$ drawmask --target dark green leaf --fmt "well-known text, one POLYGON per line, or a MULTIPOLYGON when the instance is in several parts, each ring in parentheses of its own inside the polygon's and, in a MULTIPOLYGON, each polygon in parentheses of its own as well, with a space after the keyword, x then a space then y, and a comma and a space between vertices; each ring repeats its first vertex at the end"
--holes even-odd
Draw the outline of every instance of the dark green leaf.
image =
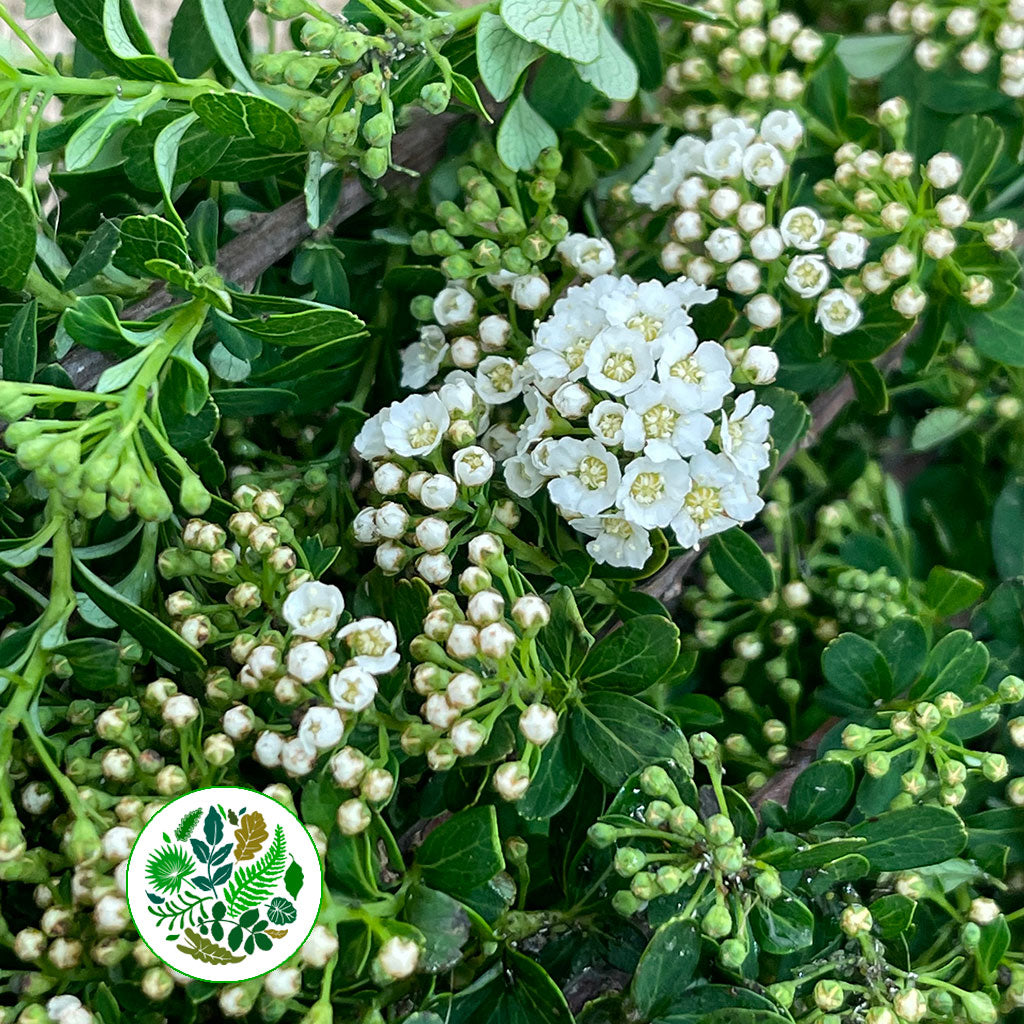
MULTIPOLYGON (((199 0, 183 0, 174 17, 168 44, 168 52, 180 74, 189 78, 196 78, 208 71, 218 57, 205 23, 199 0)), ((252 0, 225 0, 225 5, 236 39, 242 35, 253 8, 252 0)))
POLYGON ((211 391, 210 396, 224 417, 241 418, 271 414, 291 407, 296 400, 296 394, 289 390, 278 388, 231 388, 211 391))
POLYGON ((650 14, 641 8, 629 7, 624 12, 623 41, 626 48, 638 69, 640 88, 646 91, 653 91, 661 86, 664 72, 658 28, 650 14))
POLYGON ((146 267, 146 261, 164 259, 179 267, 187 268, 190 264, 186 239, 179 229, 160 216, 129 216, 120 224, 120 242, 113 258, 116 267, 131 276, 140 277, 151 276, 146 267))
POLYGON ((523 818, 539 820, 549 819, 565 807, 574 794, 582 776, 583 763, 570 730, 567 716, 563 716, 559 729, 554 738, 542 749, 539 765, 526 793, 516 804, 516 810, 523 818))
POLYGON ((771 438, 773 446, 782 454, 788 452, 802 439, 810 424, 810 414, 806 406, 794 392, 777 387, 768 387, 757 390, 758 402, 768 405, 774 412, 771 422, 771 438))
POLYGON ((683 991, 689 982, 699 961, 701 941, 695 925, 691 921, 677 918, 662 925, 655 931, 637 966, 630 990, 632 1001, 645 1021, 660 1014, 685 1005, 686 995, 683 991))
POLYGON ((920 673, 925 663, 928 651, 928 641, 924 628, 918 620, 909 616, 901 616, 888 623, 876 636, 877 645, 882 652, 892 672, 894 693, 903 693, 908 689, 920 673))
POLYGON ((33 299, 20 308, 4 335, 2 350, 2 375, 5 380, 12 381, 31 382, 35 373, 38 352, 37 331, 37 301, 33 299))
POLYGON ((672 621, 659 615, 642 615, 631 619, 602 639, 590 650, 579 670, 579 680, 586 690, 613 690, 623 693, 635 694, 645 690, 660 680, 673 666, 679 653, 679 629, 672 621))
POLYGON ((10 177, 0 174, 0 250, 3 254, 0 264, 0 287, 15 291, 21 288, 35 258, 36 244, 36 216, 26 197, 10 177))
POLYGON ((451 970, 461 960, 461 951, 470 934, 470 920, 464 906, 446 894, 422 885, 414 885, 406 896, 404 919, 422 933, 426 941, 418 967, 431 975, 451 970))
POLYGON ((1024 520, 1024 477, 1015 477, 1008 481, 994 504, 991 529, 992 548, 997 570, 1002 579, 1007 580, 1024 575, 1024 529, 1020 528, 1024 520))
POLYGON ((869 907, 875 927, 883 939, 895 939, 909 931, 917 906, 916 902, 898 893, 893 893, 873 901, 869 907))
POLYGON ((299 312, 236 320, 231 323, 236 330, 248 333, 275 345, 303 347, 357 338, 366 336, 365 324, 349 311, 310 304, 299 312))
POLYGON ((776 573, 757 543, 740 529, 731 529, 713 537, 709 547, 709 554, 715 571, 738 596, 751 600, 763 600, 775 591, 776 573))
POLYGON ((1010 946, 1011 936, 1006 918, 1001 914, 996 920, 981 927, 981 937, 975 953, 979 966, 984 975, 991 976, 999 966, 1010 946))
POLYGON ((87 241, 78 259, 72 267, 64 281, 64 289, 69 292, 88 282, 107 267, 120 240, 118 226, 112 221, 104 220, 87 241))
POLYGON ((65 656, 71 665, 76 683, 88 690, 95 691, 111 690, 116 684, 121 656, 120 648, 115 642, 101 638, 92 637, 73 640, 55 649, 53 653, 65 656))
POLYGON ((495 809, 490 806, 480 806, 461 811, 441 824, 427 835, 416 852, 416 864, 425 883, 433 888, 457 896, 487 882, 504 867, 495 809))
POLYGON ((944 618, 951 616, 973 605, 981 596, 984 590, 983 582, 966 573, 935 565, 928 574, 925 590, 925 601, 936 614, 944 618))
POLYGON ((851 766, 845 762, 825 759, 813 763, 798 776, 793 784, 787 809, 792 826, 797 829, 813 826, 836 818, 853 796, 854 772, 851 766))
POLYGON ((984 644, 977 642, 967 630, 955 630, 942 638, 931 651, 921 675, 910 691, 910 697, 915 700, 929 699, 949 689, 968 700, 971 696, 973 689, 985 677, 990 661, 989 653, 984 644))
POLYGON ((937 863, 957 855, 966 845, 967 833, 963 822, 954 811, 933 805, 921 805, 887 812, 854 828, 849 835, 863 837, 867 842, 857 852, 868 858, 876 871, 898 871, 937 863))
POLYGON ((888 699, 893 696, 893 684, 891 672, 881 652, 872 642, 854 633, 844 633, 831 642, 822 654, 822 669, 828 683, 825 695, 829 706, 843 713, 853 709, 872 708, 878 699, 888 699))
POLYGON ((857 398, 867 415, 878 415, 887 411, 889 407, 889 398, 884 377, 872 362, 850 363, 849 371, 853 382, 857 398))
POLYGON ((240 139, 249 139, 268 149, 281 153, 297 153, 305 150, 294 119, 277 105, 259 96, 236 93, 214 94, 205 92, 192 100, 192 107, 206 127, 217 134, 240 139))
POLYGON ((784 890, 781 897, 771 902, 763 902, 756 904, 751 915, 751 925, 762 950, 777 955, 784 955, 812 945, 815 918, 810 909, 790 892, 784 890))
POLYGON ((981 353, 988 358, 1007 366, 1024 367, 1024 293, 1016 291, 1010 301, 999 309, 992 312, 978 311, 972 312, 967 318, 966 325, 968 333, 981 353))

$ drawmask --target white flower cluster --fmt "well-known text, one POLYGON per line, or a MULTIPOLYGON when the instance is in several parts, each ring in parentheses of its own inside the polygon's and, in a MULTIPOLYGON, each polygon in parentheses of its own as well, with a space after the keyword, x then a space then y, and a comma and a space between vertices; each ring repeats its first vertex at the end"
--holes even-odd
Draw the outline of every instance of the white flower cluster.
POLYGON ((793 103, 799 101, 804 94, 806 69, 817 61, 824 49, 824 37, 806 25, 791 11, 778 12, 778 4, 754 0, 704 0, 694 5, 723 20, 716 24, 695 23, 688 33, 679 60, 668 69, 667 82, 673 90, 682 93, 712 94, 719 103, 710 107, 688 102, 681 115, 687 131, 701 131, 724 109, 736 110, 738 97, 762 110, 767 103, 793 103))
POLYGON ((558 714, 543 701, 544 679, 538 680, 533 644, 538 632, 550 621, 550 609, 544 600, 533 593, 516 597, 508 611, 497 580, 487 566, 500 573, 502 586, 508 581, 501 540, 487 533, 475 537, 469 547, 470 566, 459 576, 459 591, 465 596, 462 605, 451 591, 441 590, 431 596, 421 636, 412 643, 413 656, 420 661, 412 675, 413 688, 424 700, 420 712, 424 724, 409 725, 401 737, 402 748, 412 756, 424 754, 430 767, 437 772, 452 768, 457 758, 473 756, 482 750, 498 717, 509 708, 518 708, 518 727, 528 747, 521 760, 505 762, 495 771, 494 786, 505 800, 518 800, 529 786, 533 754, 551 740, 558 730, 558 714))
POLYGON ((1004 0, 986 5, 924 2, 910 3, 898 0, 888 10, 888 23, 896 32, 911 32, 921 38, 914 50, 914 57, 919 66, 928 71, 939 69, 954 54, 961 67, 974 74, 985 72, 997 59, 1000 73, 999 88, 1004 94, 1016 98, 1024 97, 1024 2, 1020 0, 1004 0))

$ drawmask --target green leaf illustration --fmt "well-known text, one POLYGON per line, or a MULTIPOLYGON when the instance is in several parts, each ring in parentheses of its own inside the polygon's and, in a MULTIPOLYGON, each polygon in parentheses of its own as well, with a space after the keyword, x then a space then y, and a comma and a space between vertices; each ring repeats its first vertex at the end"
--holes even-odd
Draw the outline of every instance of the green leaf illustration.
POLYGON ((176 947, 179 951, 201 962, 217 965, 240 962, 244 960, 244 956, 236 956, 230 951, 218 945, 213 941, 202 936, 192 929, 186 928, 185 933, 192 946, 180 945, 176 947))
POLYGON ((207 842, 211 848, 220 843, 224 833, 223 824, 223 819, 214 807, 210 807, 204 822, 204 831, 207 842))
POLYGON ((266 852, 260 859, 239 869, 224 893, 224 899, 227 905, 229 917, 238 917, 240 912, 259 906, 269 898, 285 869, 285 841, 283 828, 279 825, 275 829, 274 839, 266 852))
POLYGON ((174 833, 176 838, 181 841, 187 840, 191 835, 200 820, 202 813, 202 808, 196 808, 186 814, 179 824, 174 833))
POLYGON ((293 900, 296 899, 303 885, 303 872, 301 867, 296 860, 293 859, 291 864, 285 874, 284 878, 284 882, 286 890, 293 900))
POLYGON ((146 878, 150 885, 159 892, 168 893, 177 893, 185 879, 195 869, 196 861, 182 849, 176 846, 168 846, 153 852, 146 866, 146 878))
POLYGON ((275 897, 271 902, 267 910, 267 916, 272 923, 280 925, 292 923, 296 919, 297 913, 294 904, 282 897, 275 897))

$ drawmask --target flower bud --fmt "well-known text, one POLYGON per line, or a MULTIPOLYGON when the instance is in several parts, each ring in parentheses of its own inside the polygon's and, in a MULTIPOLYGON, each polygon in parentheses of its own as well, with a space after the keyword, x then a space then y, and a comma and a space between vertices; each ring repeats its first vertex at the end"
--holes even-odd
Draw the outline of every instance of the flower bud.
POLYGON ((510 802, 518 800, 524 795, 529 786, 530 778, 528 766, 519 761, 512 761, 500 765, 494 775, 494 785, 501 798, 510 802))

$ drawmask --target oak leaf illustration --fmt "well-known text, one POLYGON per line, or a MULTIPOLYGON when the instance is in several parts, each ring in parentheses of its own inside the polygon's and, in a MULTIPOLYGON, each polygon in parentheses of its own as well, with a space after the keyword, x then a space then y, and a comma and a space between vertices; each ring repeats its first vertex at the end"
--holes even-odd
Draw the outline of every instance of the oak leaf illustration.
POLYGON ((216 965, 242 962, 245 956, 235 956, 231 951, 220 946, 211 940, 204 937, 191 928, 185 928, 185 934, 193 946, 180 945, 176 947, 179 951, 195 959, 205 963, 216 965))
POLYGON ((263 816, 258 812, 254 811, 243 815, 239 826, 235 831, 236 846, 234 852, 234 857, 237 862, 252 860, 259 852, 269 835, 263 816))

